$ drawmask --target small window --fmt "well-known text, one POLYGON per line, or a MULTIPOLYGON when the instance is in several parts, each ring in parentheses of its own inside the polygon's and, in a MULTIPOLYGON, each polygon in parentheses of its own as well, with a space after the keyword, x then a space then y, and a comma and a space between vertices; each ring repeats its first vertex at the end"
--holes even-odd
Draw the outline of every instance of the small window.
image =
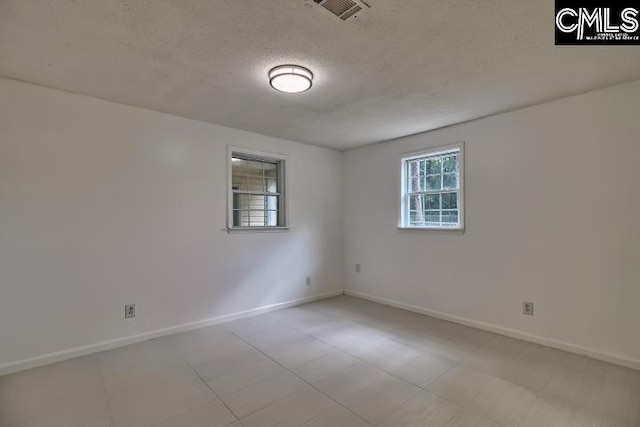
POLYGON ((281 156, 231 150, 230 155, 229 229, 250 229, 259 230, 274 229, 286 227, 284 167, 285 169, 285 158, 281 156))
POLYGON ((400 214, 400 228, 451 230, 460 230, 464 229, 463 194, 463 144, 458 144, 454 146, 416 153, 403 157, 401 161, 402 175, 401 185, 402 196, 400 214))

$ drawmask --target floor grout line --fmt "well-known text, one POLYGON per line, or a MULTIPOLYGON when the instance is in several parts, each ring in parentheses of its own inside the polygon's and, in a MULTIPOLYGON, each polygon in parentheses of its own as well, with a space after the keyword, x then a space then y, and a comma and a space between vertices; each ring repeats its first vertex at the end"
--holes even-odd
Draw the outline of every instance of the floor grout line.
MULTIPOLYGON (((326 393, 319 389, 314 385, 274 359, 260 349, 254 346, 252 343, 248 342, 241 337, 237 335, 233 330, 228 329, 232 334, 268 358, 305 383, 335 403, 344 408, 365 422, 366 424, 371 425, 368 421, 363 418, 358 414, 334 399, 326 393)), ((286 396, 278 399, 273 403, 277 402, 287 397, 296 392, 292 392, 286 396)), ((243 417, 244 418, 263 408, 261 408, 243 417)))
MULTIPOLYGON (((345 319, 346 321, 351 322, 368 330, 374 335, 397 343, 411 348, 422 353, 448 360, 455 363, 457 366, 461 361, 455 361, 444 356, 434 352, 436 350, 449 342, 454 341, 451 339, 447 339, 440 342, 427 337, 428 340, 437 343, 437 344, 433 350, 426 350, 416 346, 409 342, 404 340, 400 340, 394 336, 389 336, 389 333, 370 327, 358 320, 349 319, 345 319)), ((315 338, 319 340, 316 336, 280 320, 276 319, 275 321, 315 338)), ((499 335, 491 332, 483 331, 493 335, 487 341, 474 347, 473 352, 477 351, 499 335)), ((463 328, 462 331, 471 330, 477 329, 463 325, 457 325, 463 328)), ((325 315, 314 312, 314 314, 331 320, 330 318, 325 315)), ((427 315, 419 315, 425 317, 425 318, 437 320, 427 315)), ((386 307, 389 307, 395 310, 400 310, 387 305, 381 304, 386 307)), ((314 304, 317 302, 312 302, 308 304, 314 304)), ((273 312, 274 314, 280 310, 273 312)))
MULTIPOLYGON (((396 379, 419 389, 453 405, 458 408, 456 416, 463 410, 463 406, 449 400, 428 389, 428 387, 436 382, 445 375, 463 364, 462 360, 456 361, 443 357, 442 358, 452 362, 452 366, 436 377, 426 385, 422 386, 419 385, 397 376, 396 374, 374 364, 369 361, 342 349, 314 335, 295 326, 278 319, 273 319, 274 322, 301 334, 302 335, 322 343, 337 351, 352 357, 360 362, 379 370, 391 376, 396 379)), ((340 403, 327 394, 274 359, 262 350, 223 324, 219 325, 239 339, 278 365, 339 405, 360 418, 369 425, 371 424, 353 411, 340 403)), ((440 356, 389 338, 376 332, 370 332, 375 335, 406 346, 424 354, 437 357, 441 357, 440 356)), ((264 408, 262 407, 257 409, 247 414, 240 418, 229 408, 225 405, 239 421, 264 408)), ((474 348, 473 352, 477 352, 496 337, 493 337, 484 343, 474 348)), ((385 418, 392 415, 396 411, 401 409, 413 396, 412 396, 397 408, 385 416, 385 418)), ((295 391, 275 400, 265 407, 270 405, 290 396, 295 393, 295 391)), ((353 321, 355 325, 362 326, 361 324, 350 319, 345 319, 349 321, 353 321)), ((498 379, 502 378, 480 371, 485 374, 498 379)), ((259 381, 255 384, 274 378, 272 377, 259 381)), ((308 363, 322 356, 322 355, 305 362, 308 363)), ((321 315, 314 313, 315 314, 330 320, 327 316, 321 315)), ((495 423, 502 426, 497 420, 491 419, 495 423)), ((224 403, 220 397, 214 392, 219 399, 224 403)), ((523 349, 517 354, 520 354, 525 350, 523 349)), ((202 377, 199 377, 206 383, 202 377)), ((187 361, 190 367, 193 368, 187 361)))
MULTIPOLYGON (((357 355, 353 354, 293 325, 276 318, 271 321, 293 331, 330 347, 334 350, 354 358, 358 361, 383 372, 399 381, 403 382, 432 395, 457 407, 458 411, 456 415, 462 411, 462 406, 443 397, 427 388, 445 375, 463 364, 462 360, 456 361, 411 345, 405 342, 394 339, 380 333, 374 328, 368 327, 356 320, 347 318, 343 320, 351 322, 356 326, 363 327, 376 336, 405 346, 426 355, 440 358, 451 362, 452 366, 437 376, 427 384, 423 386, 413 383, 357 355)), ((324 392, 308 381, 301 377, 286 366, 274 359, 262 350, 226 326, 228 323, 217 325, 287 371, 309 386, 370 425, 368 421, 324 392)), ((160 338, 166 341, 213 394, 235 418, 237 422, 270 405, 288 397, 297 392, 292 392, 262 407, 258 408, 240 418, 209 385, 206 379, 201 376, 183 353, 166 338, 160 338)), ((397 408, 385 416, 385 418, 403 407, 415 395, 412 395, 397 408)), ((472 350, 475 352, 482 348, 496 337, 492 337, 484 343, 477 346, 472 350)), ((331 317, 313 311, 315 315, 331 321, 331 317)), ((247 386, 242 389, 271 379, 277 374, 247 386)), ((304 362, 308 363, 323 356, 321 355, 304 362)), ((174 418, 193 409, 189 409, 170 418, 174 418)), ((495 378, 499 378, 487 373, 480 371, 495 378)), ((439 344, 442 345, 449 341, 445 341, 439 344)), ((266 313, 266 317, 272 313, 266 313)), ((491 420, 499 424, 497 420, 491 420)), ((318 414, 315 418, 323 414, 318 414)), ((111 409, 109 413, 111 418, 111 409)), ((248 334, 252 336, 256 334, 248 334)))
POLYGON ((336 350, 354 358, 361 362, 386 373, 387 374, 397 379, 436 396, 441 399, 458 406, 455 402, 452 402, 438 395, 427 389, 427 387, 436 382, 440 378, 450 372, 457 367, 458 367, 461 362, 457 362, 451 361, 455 364, 441 374, 435 379, 425 386, 421 386, 406 380, 387 370, 374 364, 369 361, 340 348, 332 344, 306 332, 298 329, 293 326, 289 325, 278 320, 275 321, 293 329, 307 336, 331 347, 336 350))
MULTIPOLYGON (((357 355, 353 354, 317 337, 302 330, 300 330, 291 325, 282 322, 278 320, 275 321, 292 328, 335 349, 358 360, 359 361, 379 370, 397 379, 420 389, 462 409, 460 405, 441 396, 428 389, 428 387, 436 382, 441 378, 462 364, 462 361, 454 361, 448 358, 453 364, 451 367, 439 375, 426 385, 422 386, 411 382, 398 376, 392 372, 388 371, 357 355)), ((414 347, 408 346, 422 353, 428 354, 433 356, 437 356, 414 347)))
MULTIPOLYGON (((463 406, 449 400, 428 389, 428 387, 436 382, 442 377, 456 368, 464 365, 462 360, 455 362, 453 366, 441 374, 425 386, 420 386, 397 376, 393 373, 386 370, 358 356, 348 352, 305 331, 278 319, 274 319, 275 322, 299 332, 311 338, 323 343, 368 365, 380 370, 397 379, 420 389, 459 408, 458 414, 463 410, 463 406)), ((500 335, 496 334, 486 342, 474 348, 472 353, 478 351, 494 339, 500 335)), ((478 371, 484 374, 520 387, 520 385, 479 370, 478 371)), ((409 347, 426 354, 434 356, 439 356, 415 347, 407 345, 409 347)), ((386 416, 388 416, 400 409, 410 398, 386 416)), ((359 326, 363 326, 356 321, 349 319, 345 319, 359 326)), ((488 418, 492 421, 501 426, 504 427, 503 424, 491 418, 488 418)), ((372 334, 389 339, 382 335, 376 334, 375 332, 372 334)), ((390 339, 392 341, 405 345, 404 343, 390 339)), ((524 351, 524 347, 518 354, 519 355, 524 351)), ((319 315, 320 316, 329 319, 327 316, 319 315)), ((453 362, 455 361, 442 357, 453 362)), ((515 361, 517 355, 513 357, 515 361)), ((470 327, 464 327, 468 329, 470 327)), ((475 368, 469 367, 471 369, 475 368)))
MULTIPOLYGON (((166 340, 169 345, 183 358, 185 362, 193 372, 197 375, 200 380, 213 394, 224 406, 233 416, 237 420, 226 425, 230 425, 235 422, 239 422, 241 420, 213 389, 209 385, 206 381, 197 371, 182 352, 169 341, 171 340, 166 340)), ((189 411, 185 411, 185 413, 189 411)))
MULTIPOLYGON (((227 322, 213 327, 224 333, 225 343, 238 344, 244 351, 233 348, 223 349, 232 355, 238 351, 256 352, 268 360, 265 364, 272 362, 283 369, 275 373, 266 378, 248 385, 241 382, 241 389, 234 392, 236 393, 279 376, 291 375, 304 383, 300 388, 274 400, 240 417, 226 404, 222 397, 207 383, 205 371, 202 376, 196 368, 201 369, 200 364, 217 360, 217 341, 212 341, 211 336, 206 334, 202 337, 194 337, 203 342, 214 346, 212 351, 207 347, 196 349, 200 357, 193 359, 193 364, 187 357, 189 351, 180 351, 180 342, 174 342, 169 336, 156 339, 167 345, 166 350, 175 352, 175 366, 183 366, 181 373, 189 377, 193 384, 203 383, 211 391, 212 395, 208 395, 204 387, 201 391, 207 401, 195 407, 173 415, 159 422, 163 423, 218 400, 234 420, 225 426, 229 427, 235 423, 242 425, 242 420, 261 410, 301 392, 306 387, 318 393, 370 426, 371 423, 303 377, 304 373, 298 368, 329 355, 342 356, 338 359, 342 365, 342 358, 347 356, 356 363, 361 363, 406 384, 455 406, 457 410, 451 419, 445 423, 445 427, 454 425, 454 421, 466 411, 473 413, 493 422, 498 426, 504 427, 509 421, 503 413, 494 411, 478 413, 472 402, 480 396, 480 403, 487 404, 481 393, 495 393, 498 389, 507 396, 498 396, 507 402, 511 393, 521 393, 520 388, 533 395, 533 402, 530 407, 522 406, 515 421, 518 426, 528 418, 535 419, 538 414, 533 410, 539 399, 545 399, 545 393, 551 397, 555 383, 551 381, 563 380, 562 373, 568 369, 564 364, 570 354, 566 356, 533 352, 527 355, 529 349, 534 349, 539 346, 534 343, 527 343, 521 348, 508 342, 494 342, 499 333, 485 341, 484 336, 469 334, 458 336, 453 330, 451 339, 438 343, 434 342, 434 349, 439 348, 449 342, 455 344, 447 350, 456 357, 451 359, 439 354, 429 351, 428 342, 423 340, 419 332, 419 323, 414 324, 407 319, 406 335, 402 332, 403 318, 395 316, 386 320, 382 311, 382 319, 388 321, 389 327, 385 330, 385 323, 376 319, 373 309, 368 315, 365 307, 354 306, 351 310, 346 301, 338 301, 338 304, 322 306, 323 302, 311 303, 303 308, 284 309, 255 317, 256 323, 240 324, 234 330, 234 322, 227 322), (453 395, 449 398, 461 401, 460 405, 428 389, 453 371, 460 368, 468 368, 491 378, 482 381, 480 391, 475 393, 471 399, 462 400, 453 395), (395 355, 406 353, 408 361, 413 354, 417 361, 422 361, 420 354, 450 361, 450 366, 445 365, 445 369, 431 378, 427 376, 429 383, 422 386, 414 383, 424 370, 420 368, 421 364, 413 365, 413 369, 405 373, 408 379, 402 378, 390 370, 404 374, 397 367, 395 355), (399 339, 415 337, 415 344, 427 346, 417 347, 399 339), (356 344, 361 342, 364 344, 354 346, 349 334, 360 337, 361 327, 363 334, 359 340, 355 340, 356 344), (344 336, 337 342, 334 338, 334 333, 341 333, 342 324, 344 336), (398 332, 398 339, 392 338, 394 324, 398 332), (360 352, 360 356, 350 352, 358 352, 362 346, 365 350, 360 352), (289 356, 293 356, 293 363, 289 363, 289 356), (189 370, 199 378, 192 378, 189 370), (333 344, 324 340, 331 340, 338 344, 333 344), (498 422, 494 417, 500 418, 503 422, 498 422), (377 356, 381 354, 385 355, 384 359, 377 356), (345 350, 338 345, 346 347, 350 350, 345 350), (511 384, 520 389, 510 388, 511 384), (368 333, 372 339, 368 341, 368 333), (469 355, 477 355, 470 359, 469 355), (386 369, 377 365, 385 365, 386 369), (482 343, 474 346, 477 341, 482 343), (369 319, 372 324, 366 324, 369 319), (394 343, 403 345, 397 347, 394 343), (466 343, 472 344, 467 348, 466 343), (378 348, 385 350, 381 353, 378 348), (312 347, 306 349, 307 344, 312 347), (266 332, 266 336, 260 336, 266 332), (283 315, 275 314, 279 312, 283 315)), ((90 355, 91 367, 95 366, 95 371, 91 368, 86 372, 92 375, 95 381, 99 379, 101 388, 95 390, 95 397, 100 401, 104 395, 108 417, 104 415, 104 406, 101 410, 103 415, 85 425, 98 421, 104 421, 108 419, 112 426, 115 424, 109 397, 120 390, 113 387, 107 365, 101 364, 99 354, 90 355), (111 391, 107 393, 105 384, 110 384, 111 391), (94 377, 97 371, 98 377, 94 377)), ((625 406, 619 414, 596 414, 624 422, 634 422, 635 416, 625 406)), ((382 417, 380 423, 402 409, 421 392, 416 391, 396 407, 382 417)), ((615 380, 626 371, 615 371, 609 366, 616 366, 603 362, 606 369, 602 371, 603 380, 611 378, 615 380)), ((452 378, 453 384, 465 388, 469 378, 476 378, 464 372, 459 372, 461 376, 454 374, 457 378, 452 378)), ((336 363, 327 363, 326 369, 324 360, 321 367, 332 376, 338 375, 347 368, 336 369, 336 363)), ((305 425, 328 413, 332 408, 322 409, 318 414, 304 421, 305 425)), ((635 382, 629 382, 630 390, 640 390, 640 375, 635 382)), ((576 407, 577 414, 590 414, 588 407, 576 407)), ((424 360, 424 365, 428 373, 432 372, 429 358, 424 360)), ((590 368, 590 364, 578 365, 580 370, 590 368)), ((588 388, 590 399, 596 395, 592 389, 588 388)), ((425 329, 425 334, 434 333, 434 330, 425 329)), ((162 371, 173 369, 172 363, 170 367, 162 368, 162 371)), ((581 388, 586 382, 580 382, 577 388, 581 388)), ((527 394, 525 398, 527 403, 531 397, 527 394)), ((318 403, 310 396, 311 402, 318 403)), ((226 369, 221 373, 225 374, 229 373, 226 369)), ((164 352, 164 345, 159 351, 164 352)), ((434 386, 434 390, 442 391, 434 386)), ((436 362, 435 367, 441 366, 436 362)), ((279 385, 277 390, 282 390, 279 385)), ((363 386, 356 389, 362 390, 363 386)), ((476 329, 470 327, 464 329, 476 329)), ((321 384, 314 380, 315 384, 321 384)), ((319 395, 316 400, 320 401, 319 395)), ((328 362, 334 360, 329 358, 328 362)))
POLYGON ((100 377, 103 392, 107 406, 109 417, 110 423, 112 427, 114 424, 111 407, 107 394, 104 380, 104 376, 100 368, 100 363, 98 358, 97 355, 93 355, 94 358, 96 363, 96 368, 100 377))
MULTIPOLYGON (((409 384, 418 388, 420 388, 426 391, 423 387, 418 385, 399 377, 393 373, 384 369, 357 355, 351 353, 336 346, 313 335, 307 333, 292 326, 282 323, 286 326, 291 327, 313 339, 318 341, 333 348, 334 349, 352 357, 358 360, 363 363, 382 371, 393 377, 409 384)), ((455 365, 443 373, 443 375, 447 373, 457 365, 455 365)))

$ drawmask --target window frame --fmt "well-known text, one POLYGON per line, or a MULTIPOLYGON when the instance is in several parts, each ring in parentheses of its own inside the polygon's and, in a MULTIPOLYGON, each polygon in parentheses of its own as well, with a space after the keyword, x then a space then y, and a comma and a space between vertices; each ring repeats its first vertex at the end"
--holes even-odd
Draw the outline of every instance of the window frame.
MULTIPOLYGON (((419 231, 453 233, 464 233, 465 229, 465 143, 462 141, 450 145, 428 148, 401 154, 399 163, 400 167, 399 204, 398 230, 403 231, 419 231), (459 171, 458 180, 459 184, 458 211, 458 226, 454 227, 418 226, 409 226, 408 215, 409 211, 407 197, 409 193, 408 188, 407 162, 413 160, 428 157, 436 157, 448 154, 448 153, 458 152, 459 160, 459 171)), ((443 191, 438 193, 439 194, 448 191, 443 191)))
POLYGON ((235 146, 227 146, 227 230, 229 233, 236 232, 271 232, 288 231, 289 227, 288 202, 287 192, 288 172, 287 166, 288 158, 286 155, 259 151, 235 146), (232 160, 234 156, 242 157, 252 160, 278 163, 278 173, 277 177, 279 188, 279 217, 277 226, 234 226, 233 204, 234 194, 240 194, 233 191, 232 160))

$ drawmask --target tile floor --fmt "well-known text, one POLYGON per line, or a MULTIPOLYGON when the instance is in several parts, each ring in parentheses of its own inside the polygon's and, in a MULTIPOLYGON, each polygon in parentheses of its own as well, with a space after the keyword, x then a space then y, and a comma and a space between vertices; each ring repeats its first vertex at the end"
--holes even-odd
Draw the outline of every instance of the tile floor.
POLYGON ((221 325, 162 338, 11 375, 0 377, 0 427, 268 427, 272 426, 337 427, 381 426, 386 427, 561 427, 640 427, 640 372, 440 320, 349 297, 343 296, 221 325))

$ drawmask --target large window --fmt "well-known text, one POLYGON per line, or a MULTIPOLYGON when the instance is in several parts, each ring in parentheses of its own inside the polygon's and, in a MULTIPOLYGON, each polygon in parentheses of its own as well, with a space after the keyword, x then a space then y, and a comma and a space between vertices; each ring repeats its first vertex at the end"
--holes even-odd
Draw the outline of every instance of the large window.
POLYGON ((274 229, 286 227, 285 196, 285 176, 284 172, 285 164, 285 158, 281 156, 243 151, 237 151, 233 148, 230 152, 230 160, 229 229, 274 229))
POLYGON ((454 146, 415 153, 402 158, 401 162, 402 172, 402 194, 400 218, 400 228, 463 230, 464 226, 463 197, 463 144, 458 144, 454 146))

